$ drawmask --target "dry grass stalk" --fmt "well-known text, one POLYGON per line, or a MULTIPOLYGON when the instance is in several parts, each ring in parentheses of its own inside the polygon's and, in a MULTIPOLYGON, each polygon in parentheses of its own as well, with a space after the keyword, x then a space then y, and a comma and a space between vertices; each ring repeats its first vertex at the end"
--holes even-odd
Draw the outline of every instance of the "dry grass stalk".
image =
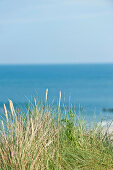
POLYGON ((35 98, 34 97, 35 109, 36 115, 38 111, 38 106, 35 98))
POLYGON ((32 115, 30 120, 31 124, 31 130, 33 136, 34 129, 32 115))
POLYGON ((1 121, 2 126, 3 130, 3 132, 5 132, 4 125, 3 121, 1 121))

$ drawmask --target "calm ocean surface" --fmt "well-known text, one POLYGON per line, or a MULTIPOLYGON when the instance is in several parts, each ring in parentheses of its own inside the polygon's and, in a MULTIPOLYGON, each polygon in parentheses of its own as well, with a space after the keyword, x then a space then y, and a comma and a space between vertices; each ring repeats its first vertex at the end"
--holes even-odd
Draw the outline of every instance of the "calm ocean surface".
POLYGON ((56 105, 58 101, 59 92, 61 89, 62 93, 62 97, 61 104, 65 103, 65 104, 69 105, 69 100, 71 104, 75 105, 77 109, 81 106, 82 110, 82 114, 86 117, 87 120, 92 120, 95 114, 97 119, 103 118, 103 120, 109 120, 113 119, 113 112, 103 112, 103 108, 113 108, 113 64, 103 65, 97 64, 99 65, 30 65, 16 66, 18 65, 12 66, 0 66, 0 112, 3 112, 2 107, 3 109, 3 103, 7 103, 5 104, 8 105, 8 99, 13 100, 15 104, 23 106, 28 100, 34 97, 40 96, 43 100, 45 96, 45 91, 47 87, 49 90, 48 99, 50 103, 51 101, 56 105))

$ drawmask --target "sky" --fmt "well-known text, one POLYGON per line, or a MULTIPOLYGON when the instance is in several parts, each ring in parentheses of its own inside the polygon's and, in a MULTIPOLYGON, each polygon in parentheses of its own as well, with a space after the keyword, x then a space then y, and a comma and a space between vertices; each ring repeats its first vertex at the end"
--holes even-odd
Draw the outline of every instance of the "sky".
POLYGON ((87 63, 113 63, 113 0, 31 0, 0 0, 0 64, 54 64, 87 63))

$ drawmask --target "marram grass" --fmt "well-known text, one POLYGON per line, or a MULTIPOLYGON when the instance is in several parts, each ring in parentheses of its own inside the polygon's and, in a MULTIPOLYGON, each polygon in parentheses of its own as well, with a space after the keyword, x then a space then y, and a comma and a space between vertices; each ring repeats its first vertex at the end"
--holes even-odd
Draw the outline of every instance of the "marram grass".
POLYGON ((9 100, 10 111, 8 112, 6 107, 4 104, 4 109, 5 119, 1 121, 0 130, 0 169, 3 170, 61 170, 81 169, 86 170, 102 170, 106 169, 111 170, 113 169, 113 144, 111 138, 107 133, 103 134, 101 127, 96 126, 90 130, 86 130, 82 120, 73 114, 72 110, 65 110, 65 116, 61 117, 62 112, 60 109, 61 91, 60 93, 58 110, 56 110, 47 104, 47 97, 48 90, 47 89, 45 98, 46 100, 46 104, 37 104, 36 99, 34 103, 30 105, 26 113, 20 113, 20 111, 15 111, 12 100, 9 100))

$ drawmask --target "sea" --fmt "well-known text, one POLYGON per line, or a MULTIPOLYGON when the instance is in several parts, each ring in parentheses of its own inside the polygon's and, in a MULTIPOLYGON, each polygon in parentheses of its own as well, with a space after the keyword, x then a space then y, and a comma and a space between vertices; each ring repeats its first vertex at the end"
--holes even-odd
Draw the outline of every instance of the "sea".
POLYGON ((103 120, 104 121, 112 121, 113 119, 113 64, 80 64, 64 65, 59 65, 0 65, 0 113, 3 114, 3 106, 4 102, 8 107, 8 100, 11 99, 14 103, 15 107, 23 107, 30 100, 35 99, 45 101, 45 92, 48 87, 48 103, 53 105, 57 107, 58 103, 59 95, 59 91, 61 91, 61 109, 63 109, 65 105, 70 108, 70 106, 76 108, 76 114, 80 114, 88 121, 93 121, 94 119, 97 121, 103 120))

